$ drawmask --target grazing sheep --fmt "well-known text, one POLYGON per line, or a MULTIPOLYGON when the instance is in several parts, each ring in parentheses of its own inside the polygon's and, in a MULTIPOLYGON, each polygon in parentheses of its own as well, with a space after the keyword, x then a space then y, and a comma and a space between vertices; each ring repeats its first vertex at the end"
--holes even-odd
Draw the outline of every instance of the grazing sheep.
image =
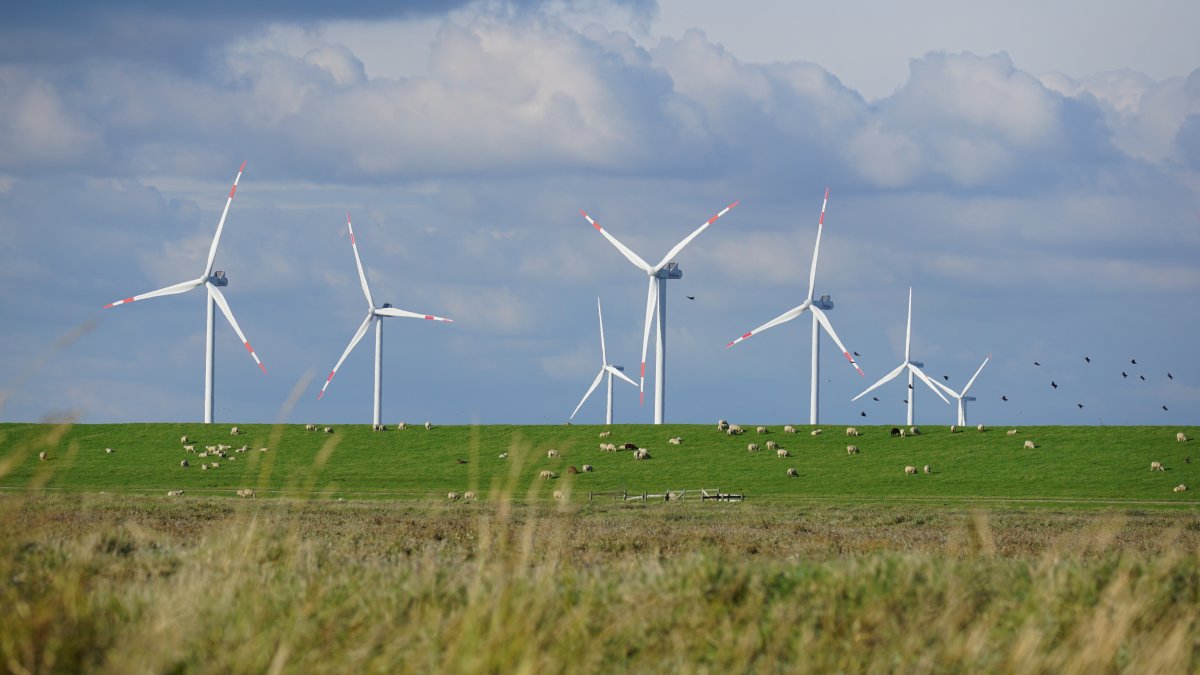
POLYGON ((183 490, 172 490, 167 493, 167 497, 174 497, 183 496, 184 492, 183 490))
POLYGON ((902 438, 906 437, 908 434, 906 429, 904 428, 900 428, 899 431, 899 436, 902 438))
POLYGON ((189 460, 185 459, 180 462, 180 466, 183 468, 188 468, 190 465, 189 460))
POLYGON ((452 491, 447 493, 447 498, 451 501, 460 499, 460 493, 452 491))
POLYGON ((848 437, 856 437, 860 436, 859 430, 854 427, 847 427, 844 434, 848 437))
POLYGON ((402 421, 395 425, 396 430, 405 430, 408 428, 406 422, 402 421))
POLYGON ((205 451, 209 453, 213 453, 217 452, 217 446, 205 446, 205 451))
POLYGON ((201 468, 203 470, 208 470, 208 464, 204 463, 202 463, 201 468))
POLYGON ((188 436, 187 435, 183 435, 180 440, 181 444, 186 444, 191 442, 188 436))
POLYGON ((751 443, 747 445, 747 451, 752 452, 758 451, 760 446, 756 443, 751 443))
POLYGON ((212 462, 210 466, 214 469, 220 468, 220 464, 216 462, 212 462))
POLYGON ((790 456, 788 450, 781 448, 777 448, 776 453, 777 457, 781 458, 785 458, 790 456))
POLYGON ((230 434, 235 436, 241 434, 241 430, 237 426, 233 426, 231 430, 230 434))
POLYGON ((248 450, 248 446, 244 445, 239 448, 235 450, 235 452, 240 453, 246 453, 248 450))
POLYGON ((652 459, 647 449, 640 448, 635 451, 633 456, 635 460, 641 460, 652 459))
POLYGON ((1026 440, 1023 445, 1023 449, 1036 449, 1035 443, 1031 440, 1026 440))
POLYGON ((797 477, 798 473, 797 469, 793 468, 788 468, 785 474, 789 477, 797 477))
POLYGON ((553 479, 557 477, 553 471, 546 470, 542 470, 539 474, 539 479, 553 479))
POLYGON ((594 467, 592 465, 588 464, 584 464, 582 467, 582 471, 585 472, 590 472, 594 471, 594 467))
POLYGON ((915 436, 922 434, 919 428, 915 426, 912 426, 909 431, 910 435, 915 436))
POLYGON ((854 445, 847 445, 846 448, 847 454, 850 455, 859 454, 860 450, 858 446, 854 445))
POLYGON ((768 440, 765 447, 769 450, 777 450, 780 446, 774 440, 768 440))
POLYGON ((727 420, 722 419, 717 422, 717 431, 726 431, 730 426, 727 420))
POLYGON ((424 423, 424 427, 427 431, 428 430, 432 429, 432 425, 431 422, 427 421, 424 423))
POLYGON ((555 449, 549 449, 547 452, 547 458, 557 458, 560 456, 558 451, 555 449))
POLYGON ((904 469, 905 475, 917 475, 917 470, 915 466, 908 465, 904 469))
POLYGON ((567 473, 572 474, 578 474, 579 470, 574 466, 572 465, 567 467, 567 473))
POLYGON ((769 433, 768 427, 764 426, 757 426, 756 429, 756 433, 759 434, 765 434, 769 433))
POLYGON ((810 435, 814 437, 822 434, 822 430, 820 429, 815 429, 810 432, 810 435))
POLYGON ((318 429, 317 425, 313 424, 306 424, 305 426, 305 430, 310 432, 314 432, 318 430, 318 429))
POLYGON ((206 451, 198 453, 198 457, 200 458, 204 458, 208 457, 209 453, 208 451, 206 451))
POLYGON ((1156 461, 1152 461, 1150 467, 1150 471, 1165 471, 1164 466, 1160 462, 1156 461))
POLYGON ((237 461, 237 458, 235 457, 230 457, 229 456, 228 461, 237 461))
POLYGON ((924 465, 923 470, 924 474, 926 475, 930 475, 931 471, 930 466, 928 465, 924 465))
POLYGON ((1007 436, 1013 436, 1017 435, 1018 431, 1017 429, 1009 429, 1006 433, 1007 436))
POLYGON ((247 488, 245 489, 239 489, 237 492, 237 496, 240 498, 256 498, 255 491, 252 489, 247 488))
POLYGON ((326 426, 328 427, 324 427, 323 432, 326 434, 333 434, 335 430, 331 427, 326 426))
POLYGON ((727 435, 733 436, 734 435, 740 435, 744 433, 744 431, 740 425, 731 424, 726 431, 727 435))
POLYGON ((1188 489, 1186 485, 1185 484, 1181 484, 1173 488, 1173 491, 1178 493, 1179 492, 1183 492, 1187 490, 1188 489))
POLYGON ((983 423, 979 423, 976 428, 979 432, 983 432, 986 431, 986 427, 983 423))
POLYGON ((1185 442, 1189 440, 1187 436, 1186 436, 1184 432, 1177 432, 1176 437, 1176 442, 1185 442))
POLYGON ((668 442, 673 445, 681 445, 682 443, 682 438, 680 437, 671 437, 668 442))
POLYGON ((793 434, 797 433, 797 429, 791 425, 786 425, 783 429, 784 433, 788 433, 793 434))
POLYGON ((378 432, 381 431, 387 431, 387 429, 386 425, 380 424, 376 424, 378 425, 373 424, 373 430, 378 432))
POLYGON ((890 431, 890 436, 895 437, 900 437, 902 434, 900 429, 895 427, 893 427, 890 431))
POLYGON ((606 430, 599 433, 599 437, 602 438, 606 438, 611 437, 612 433, 612 431, 610 430, 606 430))
POLYGON ((111 448, 106 448, 105 450, 106 454, 111 454, 115 451, 111 448))
POLYGON ((265 447, 262 447, 257 451, 262 452, 269 452, 269 448, 265 447))
POLYGON ((195 447, 194 445, 184 445, 183 448, 184 451, 190 453, 194 453, 196 452, 195 447))
POLYGON ((463 493, 463 499, 468 501, 472 501, 476 499, 476 493, 472 491, 468 491, 463 493))
POLYGON ((564 492, 560 490, 555 490, 553 493, 553 497, 555 501, 565 501, 566 497, 564 492))
POLYGON ((505 452, 499 454, 498 458, 502 460, 507 459, 509 453, 505 452))
POLYGON ((956 425, 951 425, 949 429, 949 430, 951 434, 958 433, 959 431, 958 426, 956 425))

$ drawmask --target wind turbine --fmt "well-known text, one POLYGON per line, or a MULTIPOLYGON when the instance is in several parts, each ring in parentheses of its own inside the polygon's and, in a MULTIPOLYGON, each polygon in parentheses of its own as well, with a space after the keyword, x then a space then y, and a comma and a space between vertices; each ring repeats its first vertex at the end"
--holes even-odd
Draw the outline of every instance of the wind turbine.
POLYGON ((666 280, 682 278, 682 271, 673 260, 690 242, 717 220, 738 205, 736 201, 713 216, 693 232, 674 246, 658 264, 652 266, 606 231, 581 208, 581 214, 594 227, 631 262, 649 276, 639 388, 640 402, 644 405, 644 386, 646 361, 651 325, 654 319, 656 305, 658 309, 655 358, 655 401, 654 424, 663 424, 665 403, 666 353, 666 280))
POLYGON ((819 340, 818 325, 824 328, 842 351, 844 356, 860 375, 864 375, 852 356, 842 343, 833 329, 823 310, 833 309, 833 304, 828 295, 814 298, 815 281, 823 223, 829 192, 827 187, 824 196, 810 271, 808 293, 803 303, 768 322, 748 332, 726 345, 728 348, 758 333, 796 318, 806 311, 810 311, 812 318, 811 374, 810 395, 810 424, 818 424, 819 340))
POLYGON ((991 355, 989 353, 980 366, 964 387, 962 393, 957 393, 946 385, 936 380, 932 380, 935 384, 951 396, 957 400, 957 426, 964 427, 967 425, 966 410, 966 403, 977 400, 975 397, 966 395, 980 373, 986 365, 990 359, 991 355))
POLYGON ((636 387, 637 383, 623 373, 623 367, 609 364, 607 360, 601 307, 599 298, 597 298, 597 304, 599 319, 602 362, 601 368, 591 385, 568 420, 572 420, 582 406, 598 386, 606 373, 608 374, 607 383, 607 395, 606 424, 611 425, 613 421, 613 376, 618 377, 636 387))
POLYGON ((451 323, 450 319, 393 308, 389 303, 385 303, 380 307, 376 307, 369 288, 358 251, 349 214, 347 214, 347 225, 360 281, 368 306, 368 311, 366 317, 332 370, 318 395, 318 401, 322 397, 337 371, 349 354, 361 340, 374 322, 375 328, 375 359, 374 382, 373 424, 377 426, 381 424, 382 387, 382 317, 404 317, 451 323))
POLYGON ((948 404, 949 402, 938 389, 930 378, 925 375, 921 369, 925 364, 911 359, 911 320, 912 290, 910 286, 909 290, 908 311, 904 360, 899 366, 851 400, 855 401, 863 396, 894 378, 906 369, 908 370, 907 424, 912 426, 914 418, 914 408, 915 390, 913 384, 914 375, 927 385, 938 397, 948 404))
POLYGON ((219 307, 247 350, 264 374, 267 370, 245 337, 219 287, 227 286, 229 282, 225 272, 212 270, 225 221, 247 161, 243 161, 238 170, 211 244, 203 275, 198 278, 139 295, 127 298, 105 305, 105 309, 149 298, 183 293, 203 285, 207 288, 206 305, 207 324, 206 331, 204 422, 209 425, 213 420, 214 394, 214 305, 219 307))

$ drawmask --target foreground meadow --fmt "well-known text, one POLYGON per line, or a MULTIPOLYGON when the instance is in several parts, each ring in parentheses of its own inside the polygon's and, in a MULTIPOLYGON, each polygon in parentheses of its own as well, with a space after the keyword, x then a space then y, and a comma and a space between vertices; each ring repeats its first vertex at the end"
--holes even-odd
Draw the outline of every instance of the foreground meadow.
POLYGON ((273 500, 32 492, 0 496, 0 667, 9 672, 533 673, 594 672, 861 672, 1183 673, 1200 669, 1200 515, 1193 510, 979 509, 904 504, 844 506, 698 502, 485 502, 273 500))

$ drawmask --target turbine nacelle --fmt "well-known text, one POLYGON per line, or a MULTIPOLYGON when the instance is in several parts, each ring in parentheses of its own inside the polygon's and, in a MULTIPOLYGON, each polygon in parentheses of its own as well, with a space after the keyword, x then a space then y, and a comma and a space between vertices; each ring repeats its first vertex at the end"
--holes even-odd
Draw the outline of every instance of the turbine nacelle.
POLYGON ((211 276, 208 277, 207 281, 215 286, 222 287, 228 286, 229 281, 224 271, 214 271, 211 276))
POLYGON ((816 299, 812 300, 811 305, 823 310, 831 310, 835 307, 830 295, 825 294, 816 299))
POLYGON ((662 268, 649 275, 660 280, 677 280, 682 278, 683 274, 681 269, 676 262, 669 262, 662 268))

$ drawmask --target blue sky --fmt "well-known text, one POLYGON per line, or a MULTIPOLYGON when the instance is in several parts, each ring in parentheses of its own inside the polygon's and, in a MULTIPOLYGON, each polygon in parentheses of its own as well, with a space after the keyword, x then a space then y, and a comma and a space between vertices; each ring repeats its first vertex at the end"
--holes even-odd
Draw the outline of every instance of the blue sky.
MULTIPOLYGON (((232 279, 225 296, 269 372, 262 376, 226 323, 217 325, 217 420, 369 423, 373 348, 368 337, 348 359, 320 403, 315 394, 360 322, 364 307, 344 222, 350 212, 376 301, 456 319, 453 325, 390 318, 385 327, 385 422, 562 423, 574 408, 600 363, 594 298, 602 297, 611 359, 635 372, 640 356, 646 279, 579 216, 581 207, 651 262, 725 205, 741 202, 678 256, 685 278, 670 283, 668 421, 778 423, 807 421, 809 319, 783 324, 729 350, 725 343, 803 301, 822 194, 831 189, 816 290, 834 297, 831 321, 866 373, 862 379, 823 341, 823 421, 891 424, 903 419, 905 386, 896 382, 853 404, 849 399, 901 362, 907 287, 914 287, 914 358, 958 389, 989 352, 994 356, 973 389, 971 420, 997 424, 1196 424, 1200 410, 1200 302, 1200 49, 1189 29, 1200 24, 1196 3, 948 3, 783 3, 605 2, 361 3, 349 11, 320 3, 206 4, 204 12, 134 1, 52 7, 21 5, 0 10, 0 407, 0 420, 29 421, 69 414, 84 422, 199 420, 202 415, 204 298, 196 292, 101 311, 104 304, 199 275, 236 168, 248 159, 216 262, 232 279)), ((648 422, 654 413, 626 386, 617 388, 616 421, 648 422)), ((917 422, 950 424, 955 409, 918 390, 917 422)), ((576 422, 600 422, 604 405, 598 396, 581 410, 576 422)))

